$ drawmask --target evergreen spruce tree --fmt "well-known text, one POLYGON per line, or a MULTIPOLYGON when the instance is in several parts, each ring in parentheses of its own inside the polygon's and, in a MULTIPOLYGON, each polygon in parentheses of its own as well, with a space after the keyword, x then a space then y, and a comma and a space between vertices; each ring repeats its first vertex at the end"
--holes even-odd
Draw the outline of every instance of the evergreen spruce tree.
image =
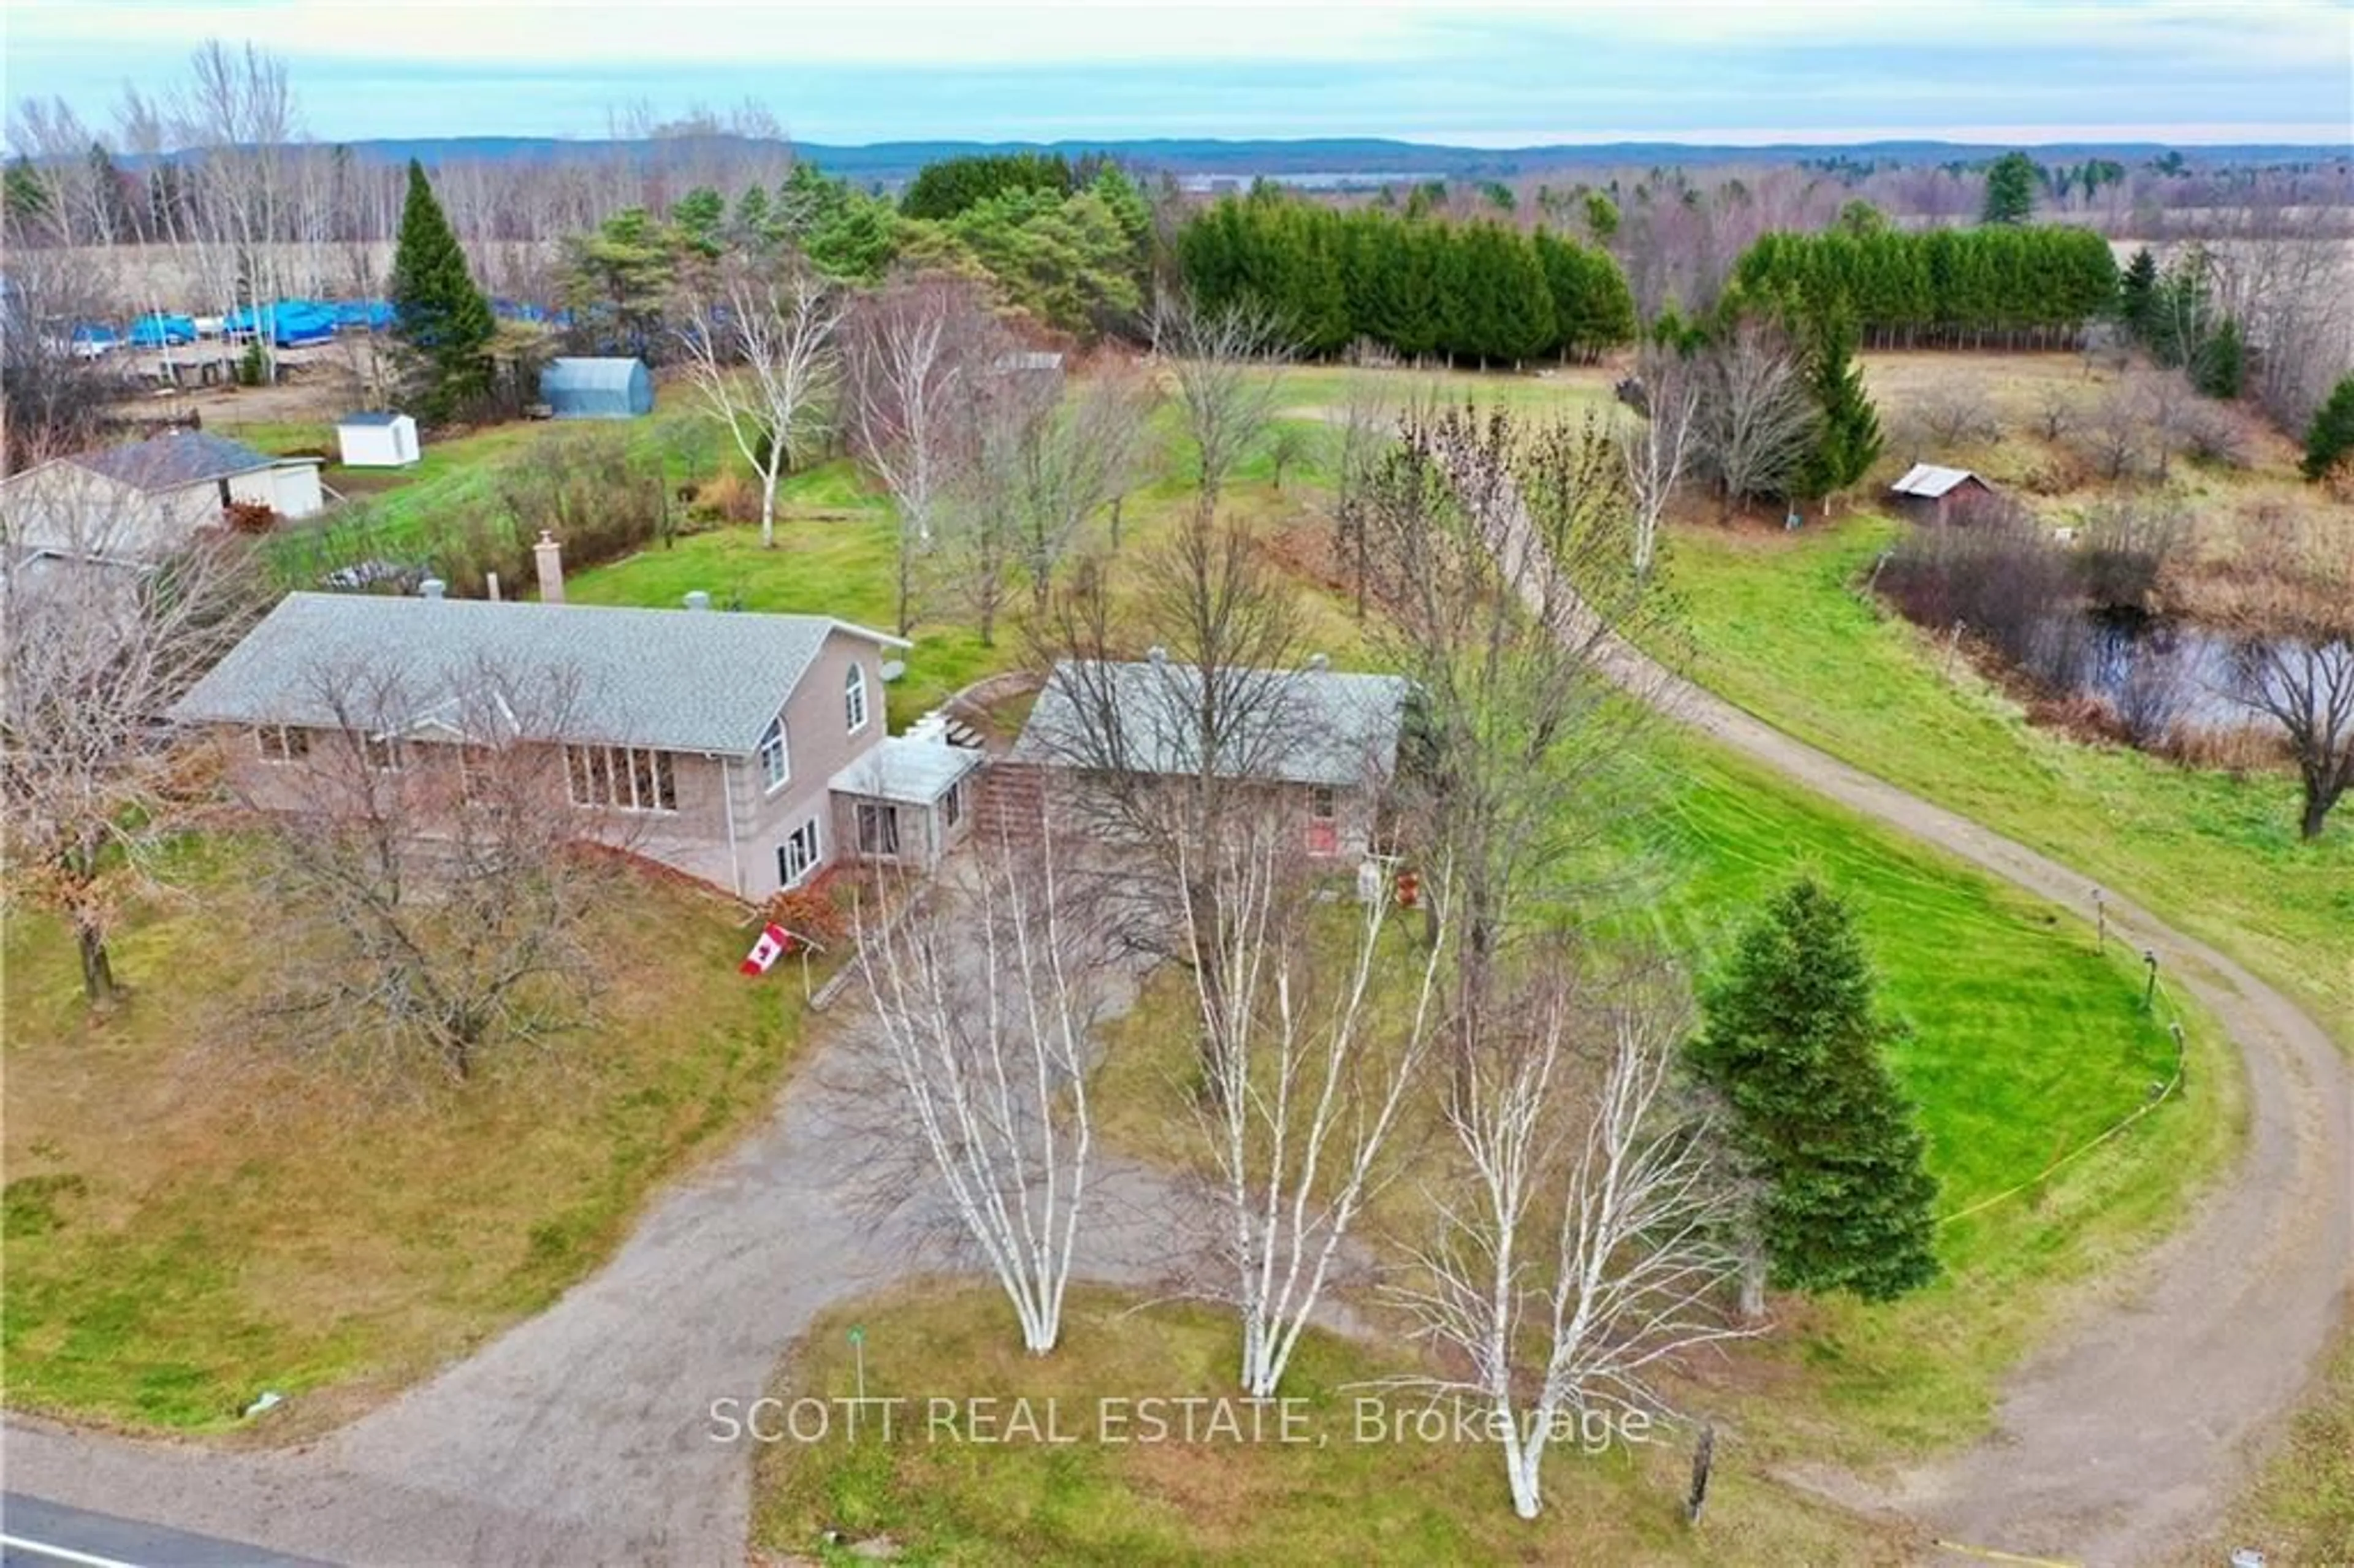
POLYGON ((2227 401, 2238 399, 2243 390, 2245 362, 2243 341, 2236 320, 2226 316, 2200 346, 2193 366, 2195 386, 2205 397, 2227 401))
POLYGON ((1808 385, 1819 415, 1815 442, 1800 472, 1804 493, 1826 497, 1861 480, 1882 450, 1882 429, 1854 355, 1857 334, 1853 314, 1843 303, 1827 310, 1818 321, 1808 385))
POLYGON ((1996 160, 1988 168, 1982 217, 1984 223, 2015 225, 2026 223, 2031 216, 2037 178, 2036 166, 2025 153, 2012 152, 1996 160))
POLYGON ((1870 963, 1845 904, 1810 879, 1802 878, 1777 895, 1742 938, 1731 962, 1704 997, 1705 1027, 1688 1050, 1696 1075, 1723 1098, 1732 1113, 1734 1142, 1760 1189, 1755 1223, 1771 1279, 1777 1287, 1816 1293, 1844 1290, 1873 1302, 1891 1299, 1928 1283, 1936 1274, 1933 1207, 1937 1185, 1924 1167, 1924 1140, 1880 1055, 1893 1031, 1875 1015, 1870 963))
POLYGON ((487 349, 496 327, 489 304, 471 277, 464 256, 419 162, 410 160, 408 189, 392 273, 391 292, 395 334, 416 356, 409 394, 417 412, 430 423, 445 422, 462 414, 489 393, 492 369, 487 349))
POLYGON ((2148 340, 2157 307, 2158 268, 2155 257, 2147 247, 2138 248, 2121 275, 2118 292, 2120 320, 2129 336, 2138 343, 2148 340))
POLYGON ((2317 481, 2354 451, 2354 374, 2338 380, 2328 398, 2316 413, 2306 434, 2306 452, 2300 470, 2307 479, 2317 481))

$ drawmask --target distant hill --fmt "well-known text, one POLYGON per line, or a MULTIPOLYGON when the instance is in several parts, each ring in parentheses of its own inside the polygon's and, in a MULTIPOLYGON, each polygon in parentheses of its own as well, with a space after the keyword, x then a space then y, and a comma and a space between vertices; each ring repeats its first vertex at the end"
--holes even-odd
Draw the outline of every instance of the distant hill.
MULTIPOLYGON (((1836 159, 1914 165, 1984 161, 2011 149, 2009 145, 1910 141, 1736 146, 1661 142, 1538 145, 1506 149, 1478 149, 1372 137, 1288 140, 1150 139, 1035 142, 909 141, 854 146, 793 143, 795 155, 858 182, 903 182, 925 164, 963 154, 1026 152, 1109 154, 1128 164, 1173 175, 1225 178, 1328 176, 1505 179, 1547 170, 1660 164, 1697 165, 1836 159)), ((585 153, 648 146, 643 142, 482 136, 361 141, 348 143, 356 155, 397 161, 417 158, 429 165, 446 160, 545 161, 585 153)), ((2190 164, 2343 162, 2348 154, 2343 145, 2245 144, 2177 148, 2190 164)), ((2042 162, 2074 161, 2096 154, 2137 163, 2171 150, 2163 143, 2085 143, 2039 144, 2029 149, 2042 162)), ((717 145, 757 145, 741 137, 711 137, 717 145)))

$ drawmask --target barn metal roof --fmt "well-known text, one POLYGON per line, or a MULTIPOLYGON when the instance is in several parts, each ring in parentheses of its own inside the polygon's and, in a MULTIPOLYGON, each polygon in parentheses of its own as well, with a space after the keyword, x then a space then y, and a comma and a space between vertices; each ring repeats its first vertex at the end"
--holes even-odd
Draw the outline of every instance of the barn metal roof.
POLYGON ((1891 487, 1895 493, 1928 499, 1940 498, 1965 482, 1985 482, 1970 471, 1917 462, 1891 487))

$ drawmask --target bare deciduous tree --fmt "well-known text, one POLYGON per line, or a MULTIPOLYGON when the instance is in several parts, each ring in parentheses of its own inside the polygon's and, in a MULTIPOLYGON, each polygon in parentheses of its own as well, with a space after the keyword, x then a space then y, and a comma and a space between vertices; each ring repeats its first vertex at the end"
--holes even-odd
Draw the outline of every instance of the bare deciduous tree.
POLYGON ((1902 418, 1903 426, 1912 437, 1916 449, 1928 448, 1931 455, 1959 446, 1991 442, 1999 439, 2001 427, 1993 404, 1983 384, 1966 372, 1946 375, 1910 402, 1902 418))
POLYGON ((1320 943, 1316 906, 1288 862, 1288 835, 1261 821, 1202 848, 1179 886, 1214 888, 1219 917, 1186 919, 1209 1085, 1196 1113, 1221 1211, 1228 1287, 1242 1325, 1241 1387, 1255 1399, 1272 1396, 1366 1205, 1391 1176, 1384 1150, 1418 1082, 1438 1022, 1441 972, 1449 932, 1446 879, 1435 874, 1426 889, 1439 915, 1436 938, 1405 974, 1394 973, 1382 943, 1390 904, 1379 895, 1363 905, 1346 959, 1336 965, 1320 943))
POLYGON ((1392 1384, 1472 1403, 1502 1451, 1514 1510, 1524 1520, 1542 1510, 1542 1465, 1553 1440, 1578 1431, 1587 1413, 1666 1412, 1658 1380, 1681 1353, 1752 1331, 1726 1319, 1719 1304, 1739 1265, 1723 1240, 1735 1214, 1706 1129, 1671 1106, 1671 1066, 1689 1023, 1688 1012, 1638 987, 1595 1006, 1545 986, 1516 1019, 1499 1020, 1446 1104, 1457 1167, 1434 1196, 1437 1235, 1415 1254, 1415 1273, 1393 1293, 1458 1372, 1409 1375, 1392 1384))
POLYGON ((858 963, 874 1006, 882 1052, 959 1225, 1015 1308, 1026 1351, 1040 1355, 1055 1348, 1087 1192, 1093 1139, 1087 1082, 1093 1066, 1090 1031, 1105 1007, 1111 960, 1101 923, 1092 918, 1078 879, 1062 874, 1050 824, 1038 845, 991 844, 938 885, 913 893, 917 903, 897 920, 860 918, 858 963))
POLYGON ((691 379, 712 417, 726 428, 737 450, 761 480, 761 546, 774 547, 775 497, 779 481, 806 447, 816 421, 824 416, 838 376, 833 337, 841 317, 840 304, 817 281, 804 274, 782 280, 738 270, 726 281, 716 302, 698 308, 679 334, 691 379))
POLYGON ((1724 518, 1738 500, 1786 493, 1806 452, 1815 420, 1797 354, 1778 332, 1762 323, 1745 320, 1727 335, 1697 352, 1692 365, 1700 390, 1695 432, 1701 459, 1719 489, 1724 518))
POLYGON ((845 354, 852 429, 860 458, 888 489, 899 515, 896 587, 896 630, 904 636, 915 622, 915 577, 918 561, 933 546, 948 497, 974 457, 979 437, 972 413, 980 379, 994 372, 1011 344, 970 281, 945 275, 898 279, 857 301, 848 316, 845 354))
POLYGON ((1057 569, 1077 543, 1087 521, 1132 484, 1154 393, 1150 379, 1128 368, 1107 364, 1087 376, 1076 390, 1018 428, 1011 443, 991 453, 991 461, 1007 465, 998 493, 1014 515, 1023 571, 1029 581, 1034 613, 1044 614, 1057 569))
POLYGON ((244 773, 266 832, 265 874, 286 928, 274 938, 284 972, 271 1012, 300 1025, 296 1049, 373 1089, 407 1088, 422 1074, 464 1082, 517 1047, 545 1044, 588 1022, 600 975, 589 927, 620 872, 614 857, 590 847, 592 839, 625 849, 633 820, 596 802, 675 790, 665 753, 564 745, 579 697, 575 678, 560 669, 518 669, 487 660, 420 688, 390 654, 307 673, 312 708, 326 724, 262 735, 263 754, 281 765, 244 773))
POLYGON ((2237 699, 2277 726, 2294 758, 2302 786, 2301 836, 2309 842, 2321 837, 2328 813, 2354 783, 2354 631, 2342 609, 2337 617, 2312 616, 2276 620, 2238 642, 2234 658, 2237 699))
POLYGON ((1371 534, 1365 515, 1380 465, 1397 431, 1398 418, 1381 381, 1374 376, 1355 373, 1345 382, 1341 404, 1331 413, 1339 429, 1331 450, 1335 473, 1331 492, 1335 543, 1353 582, 1356 617, 1365 619, 1369 589, 1371 534))
POLYGON ((1238 303, 1213 312, 1179 297, 1163 293, 1156 302, 1150 326, 1155 356, 1170 368, 1197 461, 1195 509, 1204 516, 1214 514, 1224 485, 1264 436, 1276 410, 1281 385, 1278 368, 1291 354, 1278 323, 1267 313, 1238 303))
POLYGON ((153 884, 153 851, 187 818, 164 716, 172 703, 236 641, 260 609, 249 553, 236 541, 198 543, 159 562, 129 565, 113 553, 106 518, 90 516, 80 548, 29 548, 12 536, 0 565, 0 782, 5 782, 6 883, 10 897, 26 897, 64 917, 75 933, 86 1000, 102 1005, 117 994, 108 945, 128 897, 153 884))
POLYGON ((1543 910, 1557 920, 1606 890, 1627 873, 1624 857, 1596 853, 1648 796, 1626 761, 1650 709, 1618 698, 1611 661, 1619 639, 1665 630, 1664 601, 1635 575, 1617 456, 1597 422, 1558 422, 1524 433, 1507 415, 1410 414, 1401 450, 1385 476, 1373 519, 1390 660, 1414 681, 1416 695, 1397 789, 1408 847, 1451 864, 1460 887, 1458 1015, 1476 1025, 1489 964, 1522 916, 1543 910))
POLYGON ((1644 390, 1644 406, 1639 424, 1619 429, 1617 448, 1631 508, 1633 567, 1638 577, 1648 577, 1652 568, 1664 514, 1684 471, 1700 399, 1700 388, 1684 366, 1667 354, 1647 353, 1638 372, 1644 390))

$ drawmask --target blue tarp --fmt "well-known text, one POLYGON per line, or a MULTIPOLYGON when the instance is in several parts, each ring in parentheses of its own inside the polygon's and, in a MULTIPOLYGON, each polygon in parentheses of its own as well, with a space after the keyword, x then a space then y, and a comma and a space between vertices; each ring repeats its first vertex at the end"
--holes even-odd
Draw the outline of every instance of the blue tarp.
POLYGON ((357 329, 374 332, 389 330, 393 323, 393 309, 387 302, 380 300, 340 301, 333 308, 337 326, 342 329, 357 329))
POLYGON ((336 329, 335 307, 307 300, 282 300, 259 309, 241 307, 226 316, 223 328, 229 335, 249 335, 266 332, 272 343, 281 347, 304 346, 331 340, 336 329))
POLYGON ((77 345, 91 345, 99 347, 113 347, 121 342, 121 338, 111 328, 101 323, 81 323, 72 328, 70 335, 72 343, 77 345))
POLYGON ((191 316, 150 313, 133 321, 129 330, 128 340, 134 347, 150 348, 193 344, 196 337, 195 323, 191 316))

